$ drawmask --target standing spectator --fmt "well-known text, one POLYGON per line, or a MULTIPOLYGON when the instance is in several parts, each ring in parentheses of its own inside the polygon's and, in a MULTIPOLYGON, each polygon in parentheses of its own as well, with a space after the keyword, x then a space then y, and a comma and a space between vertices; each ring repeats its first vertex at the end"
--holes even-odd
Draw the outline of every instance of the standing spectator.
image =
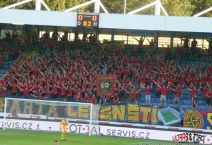
POLYGON ((144 86, 145 92, 146 105, 151 105, 151 89, 153 85, 149 86, 148 84, 145 88, 144 86))
POLYGON ((151 50, 154 49, 154 42, 152 38, 151 41, 147 38, 147 39, 149 43, 149 47, 151 50))
POLYGON ((85 92, 84 98, 84 102, 88 102, 86 103, 90 102, 90 97, 87 92, 86 94, 85 92))
POLYGON ((206 94, 206 106, 208 107, 212 107, 212 100, 211 102, 212 95, 212 91, 210 87, 208 91, 206 94))
POLYGON ((61 84, 60 91, 60 99, 63 100, 67 98, 65 98, 66 94, 67 86, 66 88, 64 84, 61 84))
POLYGON ((92 94, 91 101, 89 101, 93 104, 96 104, 97 102, 97 100, 95 94, 92 94))
POLYGON ((189 46, 189 41, 188 37, 184 38, 181 38, 182 41, 184 41, 183 46, 184 48, 188 48, 189 46))
POLYGON ((140 46, 138 46, 140 50, 144 48, 143 44, 145 39, 145 37, 143 35, 140 39, 140 40, 137 39, 133 37, 134 39, 138 41, 138 45, 140 46))
POLYGON ((173 104, 174 102, 174 107, 175 107, 177 103, 179 108, 180 104, 180 101, 179 101, 181 94, 181 89, 180 88, 176 88, 171 90, 175 91, 174 92, 174 100, 173 104))
POLYGON ((206 97, 207 99, 207 94, 209 90, 207 86, 205 84, 203 88, 202 86, 202 94, 204 102, 206 99, 207 101, 206 97))
POLYGON ((120 103, 119 102, 119 97, 118 93, 116 93, 113 99, 113 103, 116 104, 120 103))
POLYGON ((53 97, 55 100, 58 96, 58 91, 59 85, 58 87, 57 83, 54 83, 52 90, 53 88, 53 97))
POLYGON ((198 91, 194 85, 194 89, 192 90, 188 88, 186 89, 190 90, 191 95, 192 99, 192 104, 194 111, 196 109, 197 105, 197 97, 198 91))
POLYGON ((136 101, 136 95, 140 92, 140 88, 139 90, 135 92, 133 89, 133 87, 131 91, 132 92, 130 92, 125 89, 125 92, 129 94, 130 96, 131 103, 135 103, 136 101))
POLYGON ((198 44, 195 38, 194 38, 192 42, 191 40, 191 48, 194 50, 197 48, 198 44))
MULTIPOLYGON (((164 84, 163 84, 162 86, 158 86, 161 88, 161 94, 160 101, 160 105, 161 107, 164 101, 164 106, 166 106, 166 97, 167 89, 169 86, 169 84, 166 88, 164 84)), ((158 84, 157 83, 157 85, 158 85, 158 84)))
POLYGON ((67 96, 66 94, 67 101, 74 101, 73 91, 72 86, 68 86, 70 87, 67 87, 67 96))

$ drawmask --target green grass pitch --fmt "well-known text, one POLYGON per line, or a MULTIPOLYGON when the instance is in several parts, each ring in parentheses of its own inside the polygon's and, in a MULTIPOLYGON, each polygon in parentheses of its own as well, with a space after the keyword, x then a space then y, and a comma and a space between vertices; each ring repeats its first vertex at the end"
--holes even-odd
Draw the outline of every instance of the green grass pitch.
POLYGON ((155 140, 141 139, 126 138, 120 137, 97 136, 92 136, 76 134, 72 134, 68 133, 66 139, 68 140, 64 141, 61 141, 61 133, 59 132, 46 132, 38 131, 18 130, 4 130, 0 129, 0 145, 54 145, 55 140, 59 140, 59 145, 160 145, 166 145, 175 145, 178 143, 171 142, 159 141, 155 140))

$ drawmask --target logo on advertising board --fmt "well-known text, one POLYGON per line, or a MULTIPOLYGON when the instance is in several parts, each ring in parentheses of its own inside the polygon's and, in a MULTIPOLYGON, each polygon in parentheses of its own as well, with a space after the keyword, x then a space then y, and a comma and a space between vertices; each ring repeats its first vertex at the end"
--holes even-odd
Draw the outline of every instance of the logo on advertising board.
POLYGON ((203 122, 203 117, 201 113, 199 111, 195 110, 188 110, 184 112, 183 126, 187 128, 191 128, 202 129, 204 121, 203 122))
POLYGON ((193 133, 186 133, 188 132, 184 133, 177 134, 173 136, 172 137, 172 141, 182 143, 192 143, 201 144, 205 144, 205 143, 207 144, 211 142, 212 140, 212 136, 204 134, 203 136, 203 134, 193 133))

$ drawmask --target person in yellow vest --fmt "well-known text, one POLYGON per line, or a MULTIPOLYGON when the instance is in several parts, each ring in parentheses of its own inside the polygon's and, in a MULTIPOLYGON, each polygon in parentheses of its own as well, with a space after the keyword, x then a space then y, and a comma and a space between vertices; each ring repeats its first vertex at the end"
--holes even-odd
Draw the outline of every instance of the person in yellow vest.
POLYGON ((60 123, 62 134, 62 141, 66 140, 66 135, 68 122, 65 117, 60 123))

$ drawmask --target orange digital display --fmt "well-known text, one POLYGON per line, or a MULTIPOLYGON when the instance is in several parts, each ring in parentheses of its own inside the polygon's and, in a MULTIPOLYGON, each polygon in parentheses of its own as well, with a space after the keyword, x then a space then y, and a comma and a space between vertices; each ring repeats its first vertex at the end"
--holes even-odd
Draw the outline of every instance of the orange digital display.
POLYGON ((98 28, 99 24, 99 15, 95 13, 96 14, 92 14, 88 13, 89 14, 83 13, 78 13, 77 16, 77 27, 83 27, 98 28))

